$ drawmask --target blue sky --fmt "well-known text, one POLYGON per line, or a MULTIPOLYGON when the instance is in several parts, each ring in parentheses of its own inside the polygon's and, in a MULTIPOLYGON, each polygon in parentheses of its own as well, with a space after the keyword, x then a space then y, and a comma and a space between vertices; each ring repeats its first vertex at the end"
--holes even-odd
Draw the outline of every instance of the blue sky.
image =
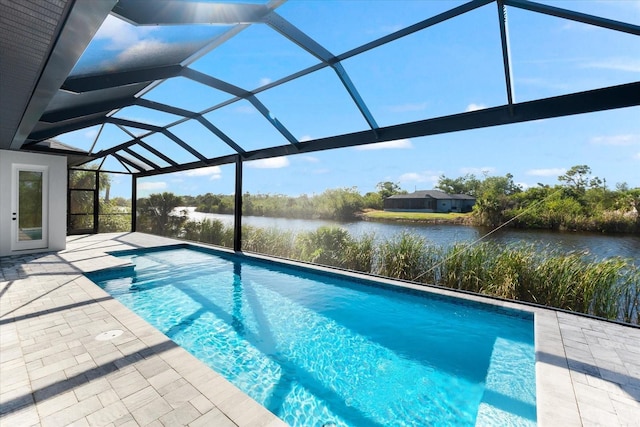
MULTIPOLYGON (((611 187, 622 181, 640 188, 640 107, 483 129, 244 163, 244 191, 287 195, 318 194, 328 188, 357 187, 360 192, 374 191, 379 181, 394 181, 407 190, 433 188, 439 176, 456 177, 469 173, 495 175, 510 173, 524 187, 557 183, 557 178, 573 165, 586 164, 611 187)), ((380 127, 506 104, 496 5, 492 4, 342 62, 343 65, 380 127)), ((638 37, 508 7, 508 17, 516 103, 640 80, 640 41, 638 37)), ((336 55, 455 6, 462 2, 432 1, 291 1, 277 9, 278 13, 336 55)), ((258 94, 258 99, 301 141, 367 129, 367 125, 334 72, 327 68, 258 94)), ((262 23, 246 29, 189 66, 250 91, 318 62, 315 58, 262 23)), ((171 44, 179 57, 181 46, 193 46, 222 31, 220 27, 194 26, 177 28, 155 27, 133 27, 110 16, 77 66, 78 71, 109 67, 109 61, 132 64, 153 54, 155 48, 171 44)), ((240 101, 205 115, 247 151, 288 143, 248 101, 240 101)), ((224 166, 141 179, 138 185, 140 196, 162 191, 194 195, 208 192, 232 194, 234 186, 234 166, 224 166)), ((228 94, 195 83, 182 77, 163 82, 141 97, 198 112, 231 98, 228 94)), ((544 3, 640 25, 640 0, 572 1, 545 1, 544 3)), ((231 154, 232 150, 197 123, 188 122, 169 129, 208 157, 231 154)), ((179 118, 138 107, 127 107, 114 115, 163 126, 179 118)), ((179 162, 193 160, 192 156, 162 136, 152 136, 144 140, 179 162)), ((89 149, 99 128, 91 128, 58 137, 61 141, 89 149)), ((124 132, 108 124, 96 144, 96 150, 129 140, 124 132)), ((125 193, 129 189, 114 176, 114 193, 125 193)), ((110 170, 123 169, 114 161, 110 170)))

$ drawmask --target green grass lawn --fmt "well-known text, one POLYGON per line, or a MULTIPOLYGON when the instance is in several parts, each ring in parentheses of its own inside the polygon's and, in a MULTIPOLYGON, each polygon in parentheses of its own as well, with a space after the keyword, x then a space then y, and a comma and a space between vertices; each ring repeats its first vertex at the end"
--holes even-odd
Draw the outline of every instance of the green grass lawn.
POLYGON ((387 220, 409 220, 416 221, 425 220, 425 221, 438 219, 443 220, 455 220, 461 218, 469 218, 472 213, 436 213, 414 212, 398 212, 376 211, 369 211, 362 214, 365 218, 387 220))

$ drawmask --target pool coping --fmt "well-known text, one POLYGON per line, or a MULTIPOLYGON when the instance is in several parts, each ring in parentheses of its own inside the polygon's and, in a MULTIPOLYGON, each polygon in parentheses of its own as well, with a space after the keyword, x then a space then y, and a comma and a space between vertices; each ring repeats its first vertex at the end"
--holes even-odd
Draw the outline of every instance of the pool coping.
MULTIPOLYGON (((537 421, 540 426, 555 425, 576 426, 599 420, 597 416, 610 416, 610 412, 587 413, 584 395, 575 393, 589 377, 577 377, 567 358, 569 340, 560 331, 570 322, 585 323, 596 332, 604 331, 601 335, 611 330, 613 338, 629 339, 628 349, 640 356, 638 330, 552 310, 434 287, 417 285, 329 268, 315 266, 314 270, 354 277, 363 280, 380 282, 417 291, 457 298, 533 314, 535 330, 537 421)), ((83 244, 70 238, 67 250, 54 254, 71 268, 66 274, 77 288, 73 292, 85 294, 109 316, 109 320, 125 329, 125 335, 140 342, 142 348, 124 358, 131 358, 122 369, 134 368, 144 372, 139 366, 146 361, 145 350, 166 342, 168 338, 132 312, 83 275, 82 273, 124 266, 128 263, 107 253, 119 249, 141 249, 161 246, 186 244, 211 250, 212 246, 137 233, 112 233, 85 237, 83 244), (141 354, 143 361, 133 360, 141 354)), ((199 391, 198 402, 209 402, 197 409, 213 406, 188 425, 206 425, 202 420, 222 414, 231 426, 285 426, 285 423, 180 347, 174 347, 159 356, 181 379, 199 391)), ((600 405, 607 411, 612 401, 618 414, 614 422, 603 423, 610 425, 635 425, 624 420, 633 420, 633 411, 640 408, 640 398, 632 396, 637 389, 640 393, 640 382, 629 368, 624 391, 632 395, 631 399, 613 396, 611 400, 588 397, 587 404, 596 408, 600 405), (619 407, 631 414, 625 419, 619 407)), ((34 408, 30 411, 29 403, 4 411, 0 417, 8 422, 29 412, 35 424, 45 425, 48 418, 40 413, 40 403, 32 397, 31 404, 34 408)), ((16 319, 3 328, 2 347, 12 350, 23 326, 16 319), (7 326, 14 326, 15 331, 7 326)), ((0 280, 3 294, 14 282, 26 287, 41 280, 37 278, 32 280, 27 274, 9 282, 0 280)), ((309 264, 252 254, 242 254, 248 257, 309 268, 309 264)), ((28 360, 36 356, 21 352, 15 359, 8 362, 2 361, 2 368, 20 366, 19 355, 28 369, 28 360)), ((598 395, 605 390, 611 394, 610 383, 591 383, 591 390, 598 395)), ((214 251, 234 252, 223 248, 213 247, 214 251)), ((6 393, 0 396, 0 403, 5 403, 6 393)), ((30 343, 17 343, 27 350, 30 343)), ((29 387, 33 396, 35 386, 31 383, 29 387)), ((7 382, 2 375, 3 390, 7 382)), ((60 307, 52 307, 47 311, 55 311, 60 307)), ((640 374, 640 363, 633 362, 637 367, 640 374)), ((16 285, 6 294, 10 296, 16 285)), ((70 323, 67 328, 78 328, 70 323)), ((41 335, 42 331, 37 330, 33 333, 41 335)), ((31 331, 36 326, 27 326, 31 331)), ((85 421, 92 415, 85 415, 85 421)))

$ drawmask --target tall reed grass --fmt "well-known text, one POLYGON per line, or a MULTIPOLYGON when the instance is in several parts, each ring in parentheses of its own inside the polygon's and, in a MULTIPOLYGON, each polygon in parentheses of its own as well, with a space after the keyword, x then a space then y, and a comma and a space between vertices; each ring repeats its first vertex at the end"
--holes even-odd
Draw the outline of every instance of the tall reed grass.
MULTIPOLYGON (((569 310, 633 324, 640 324, 640 268, 629 259, 615 258, 595 260, 580 252, 562 253, 550 246, 542 247, 529 244, 501 245, 491 242, 472 245, 458 243, 446 248, 431 245, 423 238, 406 232, 400 233, 387 240, 379 241, 373 234, 355 237, 339 227, 322 227, 314 231, 296 233, 275 228, 266 229, 243 226, 243 250, 357 271, 382 276, 533 303, 569 310)), ((216 220, 198 226, 188 225, 185 238, 228 247, 232 245, 233 229, 216 220)))

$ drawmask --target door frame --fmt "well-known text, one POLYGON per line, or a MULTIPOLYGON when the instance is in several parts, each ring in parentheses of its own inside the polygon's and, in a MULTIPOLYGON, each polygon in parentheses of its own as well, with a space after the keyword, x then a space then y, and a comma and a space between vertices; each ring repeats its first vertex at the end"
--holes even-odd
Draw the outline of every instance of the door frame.
POLYGON ((43 249, 48 247, 49 233, 48 221, 49 189, 49 166, 43 165, 24 164, 12 163, 12 185, 11 190, 12 194, 11 205, 12 209, 11 242, 11 250, 15 251, 37 249, 43 249), (19 240, 19 171, 38 172, 42 173, 42 239, 36 240, 19 240))

